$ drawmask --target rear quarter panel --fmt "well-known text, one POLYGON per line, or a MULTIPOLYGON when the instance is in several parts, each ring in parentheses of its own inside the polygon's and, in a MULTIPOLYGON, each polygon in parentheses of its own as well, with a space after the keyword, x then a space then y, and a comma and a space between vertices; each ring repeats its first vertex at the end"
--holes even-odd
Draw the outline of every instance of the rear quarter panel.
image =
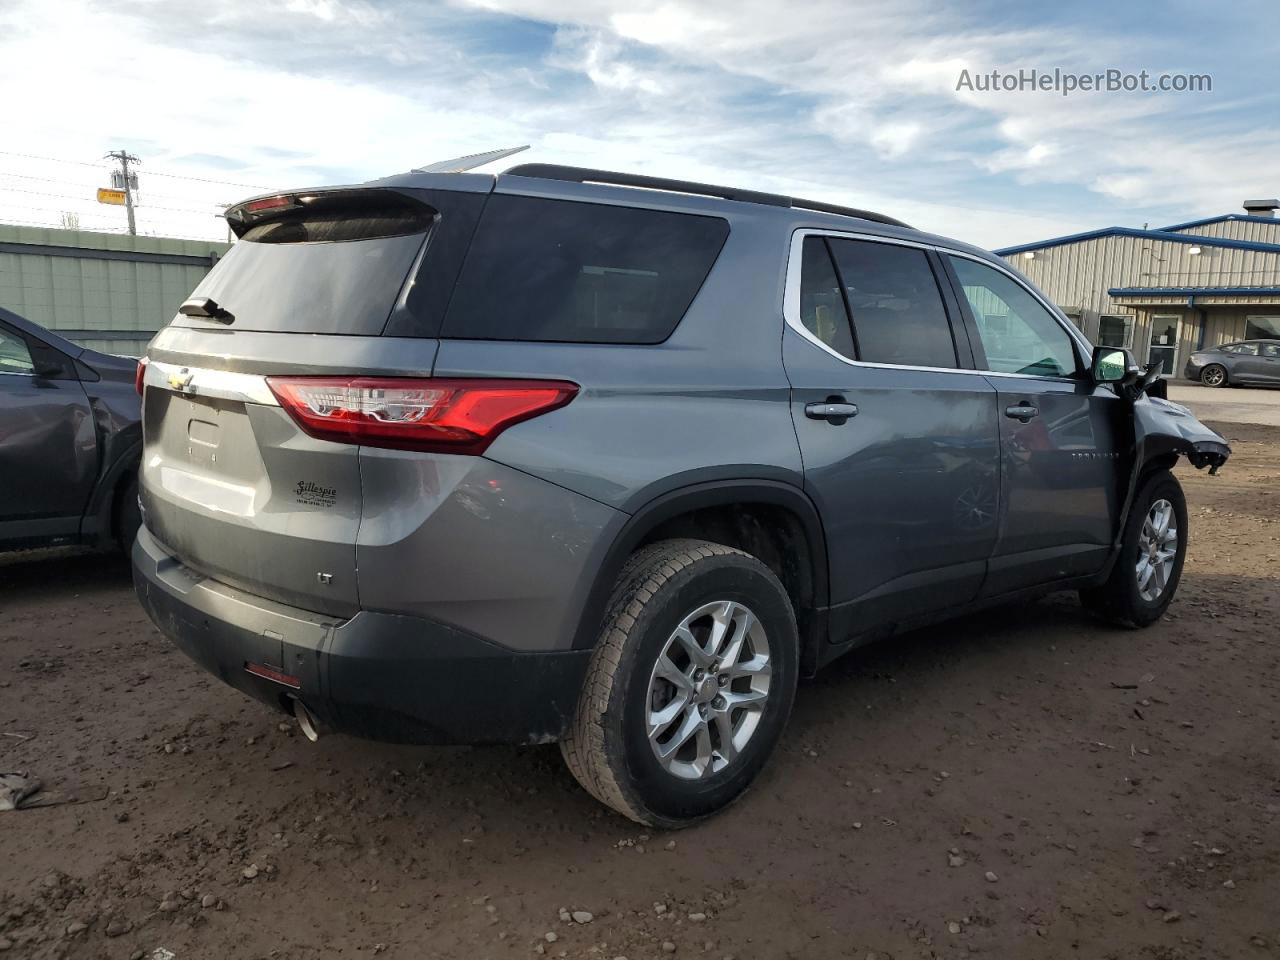
POLYGON ((625 515, 590 498, 486 458, 361 448, 359 458, 364 507, 356 548, 361 607, 367 610, 411 615, 445 623, 516 651, 566 650, 571 645, 587 595, 609 545, 625 520, 625 515))

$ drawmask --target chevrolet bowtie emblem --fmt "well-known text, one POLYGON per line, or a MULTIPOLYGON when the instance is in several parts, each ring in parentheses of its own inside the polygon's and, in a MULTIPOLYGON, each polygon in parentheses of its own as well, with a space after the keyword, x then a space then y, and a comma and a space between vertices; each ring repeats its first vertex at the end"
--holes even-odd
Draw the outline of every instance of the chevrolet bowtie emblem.
POLYGON ((170 374, 167 379, 168 385, 173 389, 179 392, 196 392, 190 386, 195 375, 187 368, 183 368, 170 374))

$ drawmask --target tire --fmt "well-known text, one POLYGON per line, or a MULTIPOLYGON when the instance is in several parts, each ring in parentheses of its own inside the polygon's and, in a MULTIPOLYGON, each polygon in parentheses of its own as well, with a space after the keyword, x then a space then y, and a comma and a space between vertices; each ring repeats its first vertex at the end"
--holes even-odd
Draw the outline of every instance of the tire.
POLYGON ((681 828, 717 812, 740 797, 758 775, 776 747, 792 709, 798 674, 798 635, 793 607, 783 585, 765 564, 742 551, 706 541, 685 539, 664 541, 642 548, 628 560, 614 589, 569 733, 561 742, 561 752, 573 776, 594 797, 630 819, 654 827, 681 828), (721 656, 742 636, 734 663, 696 659, 674 633, 686 624, 704 657, 715 648, 716 624, 724 622, 721 656), (649 722, 659 717, 655 746, 650 743, 649 722), (682 730, 698 731, 676 749, 682 730), (731 705, 756 698, 760 709, 731 705), (699 662, 706 666, 706 675, 696 682, 699 662), (680 687, 671 679, 672 669, 682 677, 680 687), (659 658, 667 669, 658 674, 659 658), (664 762, 658 750, 670 751, 664 762))
POLYGON ((1130 628, 1146 627, 1160 619, 1169 607, 1178 588, 1188 542, 1187 514, 1185 500, 1180 483, 1167 469, 1154 472, 1144 480, 1136 494, 1126 523, 1119 554, 1107 581, 1099 587, 1081 591, 1081 600, 1086 607, 1114 624, 1130 628), (1176 542, 1169 555, 1170 542, 1155 538, 1160 554, 1168 557, 1160 564, 1149 563, 1150 544, 1148 524, 1159 504, 1167 504, 1169 522, 1177 526, 1172 532, 1176 542), (1139 563, 1145 553, 1149 562, 1140 570, 1139 563), (1150 579, 1142 580, 1146 569, 1151 569, 1150 579))
POLYGON ((141 515, 138 500, 138 491, 137 476, 133 473, 122 487, 118 495, 115 508, 113 530, 119 548, 127 556, 131 553, 134 541, 141 523, 141 515))
POLYGON ((1227 385, 1229 378, 1226 368, 1222 364, 1212 363, 1203 368, 1200 375, 1200 380, 1203 385, 1214 388, 1222 387, 1227 385))

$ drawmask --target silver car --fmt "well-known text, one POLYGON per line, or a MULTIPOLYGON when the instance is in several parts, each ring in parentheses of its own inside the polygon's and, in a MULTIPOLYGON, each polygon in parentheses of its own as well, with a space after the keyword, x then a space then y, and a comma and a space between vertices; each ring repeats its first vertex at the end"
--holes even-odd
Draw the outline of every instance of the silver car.
POLYGON ((1092 347, 1055 307, 998 257, 871 212, 730 188, 567 167, 524 164, 499 176, 418 172, 358 186, 300 191, 248 200, 227 213, 239 240, 150 345, 144 377, 143 525, 133 553, 137 593, 155 623, 198 663, 244 693, 295 715, 311 737, 327 731, 418 743, 558 742, 572 772, 595 797, 636 821, 674 828, 711 814, 743 793, 776 748, 801 679, 857 645, 1013 598, 1070 588, 1110 621, 1133 627, 1157 622, 1175 595, 1186 550, 1188 511, 1171 467, 1180 459, 1216 470, 1230 454, 1226 441, 1162 395, 1124 351, 1092 347))

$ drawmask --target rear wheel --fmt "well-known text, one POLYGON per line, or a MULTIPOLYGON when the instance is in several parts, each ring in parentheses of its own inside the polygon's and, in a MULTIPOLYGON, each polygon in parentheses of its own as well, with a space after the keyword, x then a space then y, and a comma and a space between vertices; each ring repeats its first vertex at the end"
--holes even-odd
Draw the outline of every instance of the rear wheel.
POLYGON ((561 744, 562 755, 578 781, 599 800, 639 823, 670 828, 685 826, 722 808, 740 796, 760 772, 780 738, 794 700, 798 666, 797 628, 789 596, 775 575, 759 559, 727 546, 696 540, 670 540, 643 548, 626 564, 613 593, 602 636, 593 655, 573 725, 561 744))
POLYGON ((1227 372, 1224 366, 1215 363, 1207 366, 1202 370, 1200 379, 1203 384, 1210 387, 1220 387, 1226 385, 1228 380, 1227 372))
POLYGON ((1118 558, 1106 583, 1097 588, 1080 592, 1084 605, 1117 625, 1144 628, 1159 619, 1171 603, 1179 583, 1187 546, 1187 515, 1184 495, 1176 478, 1167 469, 1151 473, 1138 490, 1127 521, 1118 558))

